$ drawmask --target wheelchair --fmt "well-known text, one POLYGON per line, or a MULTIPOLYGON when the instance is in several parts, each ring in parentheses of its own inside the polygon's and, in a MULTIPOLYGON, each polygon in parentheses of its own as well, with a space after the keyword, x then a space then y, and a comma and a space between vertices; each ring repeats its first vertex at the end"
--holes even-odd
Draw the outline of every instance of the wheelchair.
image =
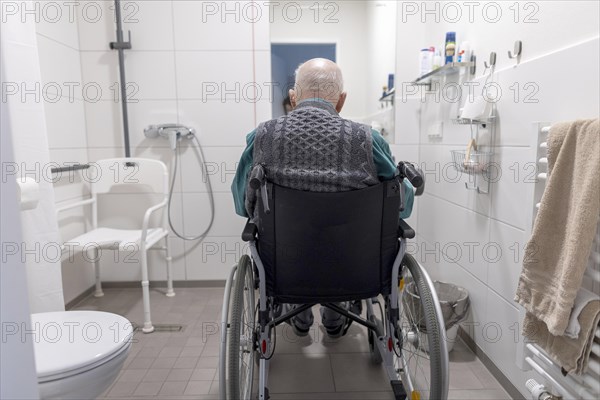
POLYGON ((249 185, 256 194, 256 215, 245 226, 241 239, 249 243, 251 256, 244 255, 232 269, 225 289, 222 316, 219 373, 221 399, 269 399, 268 382, 269 361, 275 354, 277 335, 276 327, 318 303, 367 328, 371 362, 383 365, 396 399, 448 399, 448 353, 444 338, 445 328, 438 299, 431 280, 427 273, 406 250, 406 241, 415 237, 415 231, 397 215, 404 205, 403 180, 407 179, 416 187, 423 187, 423 178, 412 164, 400 162, 396 178, 364 189, 331 193, 299 191, 276 185, 268 180, 261 165, 255 166, 250 175, 249 185), (361 315, 341 307, 338 302, 360 300, 365 306, 361 315), (298 305, 282 315, 275 312, 277 306, 286 303, 298 305), (255 367, 258 367, 258 387, 256 391, 255 367))

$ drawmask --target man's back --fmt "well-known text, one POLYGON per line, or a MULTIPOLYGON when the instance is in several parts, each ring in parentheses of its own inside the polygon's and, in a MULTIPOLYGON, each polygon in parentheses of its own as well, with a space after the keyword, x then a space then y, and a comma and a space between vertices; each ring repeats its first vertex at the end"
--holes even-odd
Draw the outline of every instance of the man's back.
POLYGON ((379 183, 377 170, 373 160, 373 140, 370 127, 341 118, 330 103, 311 98, 299 103, 296 109, 287 116, 261 124, 257 130, 254 151, 254 163, 263 165, 270 180, 279 185, 295 189, 319 192, 338 192, 359 189, 379 183))

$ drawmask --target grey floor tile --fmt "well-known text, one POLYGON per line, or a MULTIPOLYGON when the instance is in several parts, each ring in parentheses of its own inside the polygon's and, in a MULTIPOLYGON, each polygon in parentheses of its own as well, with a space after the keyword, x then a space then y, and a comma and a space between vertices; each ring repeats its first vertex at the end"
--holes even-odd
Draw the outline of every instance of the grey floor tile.
POLYGON ((148 369, 152 367, 153 367, 153 363, 157 360, 155 358, 136 357, 128 364, 127 368, 132 369, 148 369))
POLYGON ((139 384, 138 382, 116 382, 111 389, 107 397, 122 397, 132 395, 135 390, 139 384))
MULTIPOLYGON (((190 357, 180 356, 176 361, 173 367, 173 368, 177 369, 184 368, 188 368, 192 369, 195 368, 198 362, 200 357, 190 357)), ((184 354, 183 351, 182 354, 184 354)))
POLYGON ((304 354, 300 355, 292 354, 275 355, 271 361, 269 376, 269 388, 271 393, 299 393, 322 392, 334 392, 335 388, 329 355, 321 354, 304 354))
POLYGON ((386 373, 380 365, 373 365, 370 361, 370 355, 367 353, 360 353, 356 354, 331 354, 330 356, 336 392, 365 392, 390 391, 390 384, 386 373))
POLYGON ((215 378, 217 374, 217 370, 213 368, 199 368, 201 369, 196 369, 194 370, 190 379, 196 381, 211 381, 215 378))
POLYGON ((207 368, 212 368, 216 369, 218 367, 219 363, 219 358, 217 357, 206 357, 202 356, 199 360, 197 366, 196 364, 196 369, 207 368))
MULTIPOLYGON (((182 332, 155 332, 151 334, 135 333, 132 348, 118 379, 99 399, 140 400, 217 400, 219 388, 218 366, 222 288, 178 288, 176 297, 166 298, 163 289, 150 291, 154 324, 180 323, 186 326, 182 332)), ((308 338, 297 338, 288 325, 281 325, 277 331, 277 351, 271 363, 269 383, 273 400, 390 400, 394 398, 383 369, 370 365, 366 329, 356 324, 351 326, 347 336, 336 340, 329 339, 320 325, 320 316, 317 305, 314 309, 315 323, 308 338)), ((462 341, 457 341, 450 355, 451 381, 450 399, 504 400, 510 398, 490 373, 462 341)), ((76 309, 90 309, 118 313, 139 324, 143 315, 140 289, 107 289, 105 297, 98 299, 91 297, 82 302, 76 309)))
POLYGON ((162 382, 142 382, 133 393, 134 396, 154 396, 158 395, 160 391, 163 384, 162 382))
POLYGON ((178 358, 162 358, 158 357, 160 358, 156 358, 151 368, 154 369, 169 369, 173 368, 174 365, 177 359, 178 358))
POLYGON ((210 381, 189 381, 186 388, 184 392, 185 395, 198 395, 209 394, 212 382, 210 381))
POLYGON ((158 358, 168 358, 172 357, 176 358, 179 357, 182 351, 182 347, 176 347, 168 346, 163 348, 159 354, 158 358))
POLYGON ((158 382, 162 383, 162 382, 166 381, 167 377, 171 371, 170 369, 150 369, 147 373, 142 380, 144 382, 158 382))
POLYGON ((188 382, 166 382, 163 384, 159 393, 160 396, 172 396, 183 395, 187 386, 188 382))
POLYGON ((508 394, 502 390, 489 390, 486 389, 482 390, 450 390, 448 399, 451 400, 510 400, 510 396, 506 395, 508 394))
POLYGON ((185 382, 189 381, 192 375, 193 371, 193 369, 172 369, 168 376, 167 377, 166 382, 173 381, 185 381, 185 382))
POLYGON ((131 369, 127 370, 123 370, 120 375, 118 379, 119 382, 137 382, 137 383, 141 382, 143 378, 146 374, 149 371, 145 369, 131 369))
POLYGON ((452 390, 458 389, 459 390, 463 390, 467 389, 474 390, 480 390, 486 388, 480 381, 473 372, 469 366, 461 363, 450 363, 450 378, 449 389, 452 390))
POLYGON ((181 354, 184 356, 189 357, 200 357, 204 348, 203 346, 195 346, 191 347, 185 346, 187 347, 184 347, 181 354))

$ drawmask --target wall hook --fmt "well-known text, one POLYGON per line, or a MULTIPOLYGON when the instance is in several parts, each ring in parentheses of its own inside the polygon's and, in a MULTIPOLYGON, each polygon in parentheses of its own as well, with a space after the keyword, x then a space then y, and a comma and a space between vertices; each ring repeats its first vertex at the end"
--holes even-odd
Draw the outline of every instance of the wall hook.
POLYGON ((516 58, 520 56, 522 52, 522 42, 521 40, 517 40, 514 44, 514 50, 512 53, 509 49, 508 54, 509 58, 512 59, 516 58))
POLYGON ((485 68, 484 73, 485 75, 485 71, 495 66, 496 62, 496 54, 497 53, 494 52, 490 53, 489 61, 489 65, 487 61, 484 61, 484 66, 485 68))

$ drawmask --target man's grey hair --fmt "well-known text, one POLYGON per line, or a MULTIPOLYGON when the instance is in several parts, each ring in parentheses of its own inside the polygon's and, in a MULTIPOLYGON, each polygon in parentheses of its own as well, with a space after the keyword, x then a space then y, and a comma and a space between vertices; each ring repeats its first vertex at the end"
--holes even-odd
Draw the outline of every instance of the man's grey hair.
POLYGON ((344 91, 344 83, 341 70, 333 63, 332 67, 322 68, 301 68, 307 63, 303 63, 295 70, 295 90, 300 98, 305 98, 316 97, 336 101, 344 91))

